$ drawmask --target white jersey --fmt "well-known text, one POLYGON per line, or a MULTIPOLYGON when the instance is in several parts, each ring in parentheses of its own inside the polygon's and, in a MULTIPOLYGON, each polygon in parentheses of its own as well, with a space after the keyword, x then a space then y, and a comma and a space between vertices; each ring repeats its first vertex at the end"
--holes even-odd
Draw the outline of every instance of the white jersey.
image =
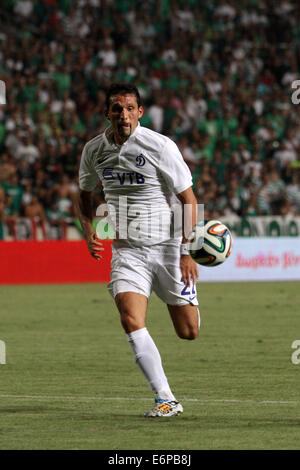
POLYGON ((110 128, 87 143, 83 150, 79 173, 79 185, 82 190, 92 191, 100 180, 101 180, 111 222, 119 239, 130 245, 137 246, 149 246, 159 243, 177 241, 181 238, 181 233, 174 236, 172 214, 174 220, 174 198, 179 203, 174 196, 192 186, 192 175, 177 146, 171 139, 138 124, 135 130, 123 145, 118 145, 109 141, 107 134, 110 128))

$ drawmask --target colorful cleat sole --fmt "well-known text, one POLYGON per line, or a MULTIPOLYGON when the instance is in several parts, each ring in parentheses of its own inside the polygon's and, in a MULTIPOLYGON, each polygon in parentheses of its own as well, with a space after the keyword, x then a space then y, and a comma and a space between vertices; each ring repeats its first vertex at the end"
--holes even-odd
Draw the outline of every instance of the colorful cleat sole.
POLYGON ((146 417, 168 417, 175 416, 179 415, 183 413, 183 409, 182 405, 178 402, 176 401, 172 401, 155 399, 155 406, 150 410, 144 413, 145 418, 146 417))

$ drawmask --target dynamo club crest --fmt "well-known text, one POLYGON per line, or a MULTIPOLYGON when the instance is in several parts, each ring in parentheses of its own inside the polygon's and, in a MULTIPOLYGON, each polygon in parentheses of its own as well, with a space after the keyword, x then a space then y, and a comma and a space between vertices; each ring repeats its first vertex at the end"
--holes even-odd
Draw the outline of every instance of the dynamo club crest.
POLYGON ((142 155, 144 154, 141 154, 137 156, 136 159, 136 166, 140 167, 144 166, 146 161, 144 156, 142 155))

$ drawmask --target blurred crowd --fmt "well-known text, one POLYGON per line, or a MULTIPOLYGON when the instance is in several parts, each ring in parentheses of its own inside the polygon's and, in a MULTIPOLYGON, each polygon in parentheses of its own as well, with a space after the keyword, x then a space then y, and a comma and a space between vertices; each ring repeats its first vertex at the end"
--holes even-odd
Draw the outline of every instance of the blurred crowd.
MULTIPOLYGON (((70 225, 76 221, 76 200, 78 188, 78 167, 83 145, 109 125, 103 115, 106 89, 114 81, 123 81, 135 84, 141 93, 146 111, 140 123, 175 140, 192 172, 195 192, 200 203, 204 203, 206 217, 276 215, 300 215, 300 104, 293 104, 292 94, 298 92, 291 86, 300 76, 300 13, 298 0, 149 0, 145 2, 138 0, 1 0, 0 15, 0 79, 6 83, 6 106, 0 106, 0 239, 6 232, 13 238, 35 238, 39 226, 45 238, 64 238, 70 225)), ((95 192, 95 207, 104 199, 99 186, 95 192)))

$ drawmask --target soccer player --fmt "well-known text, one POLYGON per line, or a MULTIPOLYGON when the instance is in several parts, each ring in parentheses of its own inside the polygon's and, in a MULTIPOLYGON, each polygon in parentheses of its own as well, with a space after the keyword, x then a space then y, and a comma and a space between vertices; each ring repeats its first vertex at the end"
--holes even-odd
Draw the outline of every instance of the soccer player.
POLYGON ((105 114, 111 125, 102 133, 86 143, 83 149, 79 173, 79 215, 90 254, 99 261, 103 246, 92 225, 94 215, 92 207, 92 193, 100 178, 109 212, 113 212, 115 224, 115 238, 112 246, 111 279, 108 287, 119 311, 121 322, 137 363, 155 395, 154 407, 143 414, 147 417, 166 417, 182 414, 183 408, 173 394, 163 368, 160 354, 146 327, 146 316, 148 300, 152 290, 166 303, 177 335, 181 338, 192 340, 197 337, 200 326, 200 316, 195 286, 198 275, 197 265, 190 256, 187 247, 187 234, 196 222, 197 212, 197 202, 193 192, 191 174, 176 144, 169 138, 140 125, 139 120, 144 113, 137 87, 125 84, 112 84, 107 93, 105 114), (176 235, 172 215, 172 201, 174 197, 180 207, 191 207, 192 211, 187 211, 187 228, 181 223, 181 233, 176 235), (126 218, 126 235, 121 233, 124 229, 124 213, 126 218))

